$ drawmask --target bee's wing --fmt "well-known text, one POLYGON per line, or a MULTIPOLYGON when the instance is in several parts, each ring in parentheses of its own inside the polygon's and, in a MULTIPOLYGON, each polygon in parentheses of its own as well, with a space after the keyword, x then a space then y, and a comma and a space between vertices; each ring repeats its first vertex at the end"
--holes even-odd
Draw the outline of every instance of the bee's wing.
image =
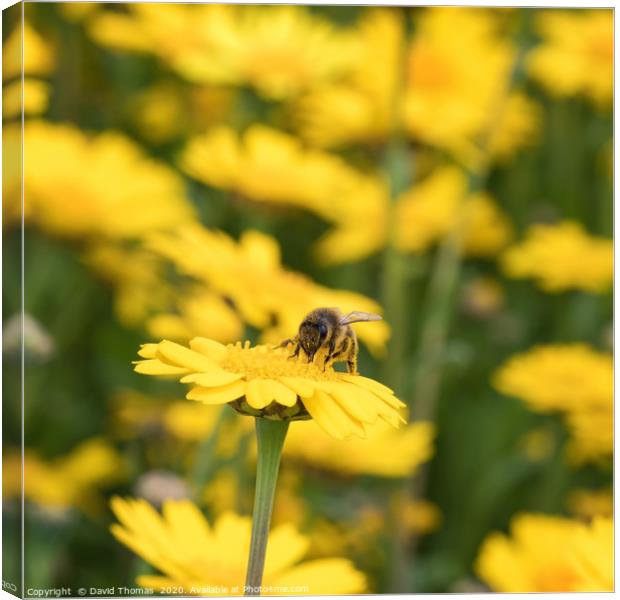
POLYGON ((344 325, 357 322, 374 321, 382 320, 382 317, 378 315, 361 311, 354 311, 345 315, 340 319, 339 324, 344 325))

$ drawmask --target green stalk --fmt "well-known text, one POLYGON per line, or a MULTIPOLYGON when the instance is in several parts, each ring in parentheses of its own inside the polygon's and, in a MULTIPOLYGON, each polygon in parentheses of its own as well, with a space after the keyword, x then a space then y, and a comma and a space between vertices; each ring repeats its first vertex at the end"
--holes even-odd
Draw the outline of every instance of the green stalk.
POLYGON ((405 141, 395 134, 386 149, 384 163, 390 186, 390 204, 388 210, 386 245, 383 255, 382 301, 386 318, 392 329, 388 350, 389 359, 384 364, 384 380, 397 394, 402 395, 403 375, 403 363, 406 351, 407 319, 410 308, 407 301, 406 287, 408 275, 407 257, 402 254, 395 245, 396 233, 396 203, 398 198, 408 187, 412 178, 413 159, 405 141))
POLYGON ((257 471, 251 540, 245 587, 244 592, 246 596, 253 596, 260 595, 270 523, 282 448, 289 425, 289 421, 274 421, 256 417, 257 453, 257 471))

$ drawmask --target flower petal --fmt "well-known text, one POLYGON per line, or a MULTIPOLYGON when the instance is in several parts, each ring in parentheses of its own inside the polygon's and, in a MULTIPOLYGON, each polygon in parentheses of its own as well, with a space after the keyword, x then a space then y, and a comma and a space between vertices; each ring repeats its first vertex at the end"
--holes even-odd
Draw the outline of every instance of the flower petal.
POLYGON ((243 374, 234 373, 222 370, 205 373, 192 373, 180 379, 182 383, 195 383, 201 386, 208 387, 219 387, 233 382, 243 378, 243 374))
POLYGON ((269 580, 269 584, 282 589, 295 590, 301 586, 305 594, 314 595, 359 594, 365 592, 367 588, 367 583, 364 574, 356 569, 351 561, 343 558, 323 558, 304 562, 297 566, 288 569, 283 573, 272 580, 269 580))
POLYGON ((317 389, 314 396, 304 399, 304 404, 312 417, 317 423, 331 435, 338 439, 345 439, 352 434, 356 434, 360 437, 365 437, 365 431, 360 422, 347 415, 331 397, 320 389, 317 389))
POLYGON ((406 404, 402 402, 396 397, 391 389, 372 379, 357 375, 342 373, 340 379, 367 389, 382 399, 391 406, 395 408, 402 408, 406 406, 406 404))
POLYGON ((202 337, 197 337, 192 339, 189 343, 190 348, 195 351, 198 352, 219 363, 225 358, 228 352, 226 346, 214 340, 202 337))
POLYGON ((246 387, 246 381, 239 380, 225 386, 214 388, 198 386, 189 391, 186 395, 187 399, 200 401, 206 404, 224 404, 235 400, 245 395, 246 387))
POLYGON ((144 358, 148 359, 152 359, 156 358, 157 346, 159 345, 155 343, 148 343, 140 345, 140 350, 138 351, 138 355, 144 358))
POLYGON ((158 359, 148 359, 150 360, 136 361, 135 364, 134 371, 138 373, 150 375, 182 375, 190 372, 188 368, 179 367, 167 364, 158 359))
POLYGON ((312 381, 297 377, 282 376, 277 379, 296 393, 299 397, 305 398, 313 396, 315 389, 312 381))
POLYGON ((272 400, 263 387, 264 380, 258 378, 254 378, 247 382, 245 397, 248 403, 252 408, 261 409, 270 404, 272 400))
POLYGON ((159 343, 157 351, 158 356, 164 358, 168 361, 178 366, 182 366, 195 371, 202 372, 216 370, 220 368, 216 363, 202 354, 196 352, 176 343, 165 340, 159 343))
POLYGON ((277 381, 272 379, 268 379, 263 381, 264 388, 273 400, 284 406, 291 407, 295 405, 298 397, 296 393, 288 387, 277 381))
POLYGON ((376 422, 379 412, 377 404, 381 401, 363 388, 342 382, 329 382, 328 389, 329 393, 350 416, 360 421, 371 424, 376 422))

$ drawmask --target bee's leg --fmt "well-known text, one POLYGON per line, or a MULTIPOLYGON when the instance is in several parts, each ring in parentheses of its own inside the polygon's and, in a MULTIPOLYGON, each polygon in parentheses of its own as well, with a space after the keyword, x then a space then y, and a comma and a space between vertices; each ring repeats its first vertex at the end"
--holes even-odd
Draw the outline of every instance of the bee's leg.
POLYGON ((279 343, 279 344, 272 346, 272 349, 274 349, 286 347, 290 344, 295 342, 295 340, 290 338, 287 338, 279 343))
POLYGON ((335 346, 336 340, 333 334, 329 343, 328 351, 326 355, 324 360, 323 371, 325 371, 330 362, 333 358, 335 354, 335 346))
POLYGON ((356 375, 358 374, 357 370, 357 366, 358 346, 356 337, 352 336, 348 338, 349 344, 348 344, 346 361, 347 363, 347 369, 348 373, 356 375))
POLYGON ((300 355, 299 354, 301 346, 300 344, 297 344, 295 350, 293 354, 288 357, 289 359, 296 358, 300 355))

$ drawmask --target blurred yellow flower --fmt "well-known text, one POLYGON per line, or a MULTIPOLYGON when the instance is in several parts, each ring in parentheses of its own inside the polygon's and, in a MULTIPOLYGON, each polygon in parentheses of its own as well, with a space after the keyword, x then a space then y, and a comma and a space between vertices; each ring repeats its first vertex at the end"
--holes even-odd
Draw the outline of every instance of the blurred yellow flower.
POLYGON ((333 204, 338 203, 341 192, 356 182, 358 174, 341 159, 325 152, 304 148, 298 138, 260 124, 252 124, 241 137, 232 128, 224 126, 217 127, 191 140, 181 155, 180 164, 182 169, 191 176, 202 182, 214 187, 230 191, 256 201, 290 205, 309 210, 322 216, 331 214, 333 204))
POLYGON ((27 219, 49 233, 70 238, 92 237, 123 238, 136 237, 149 231, 169 228, 193 219, 194 211, 184 194, 184 187, 181 178, 165 165, 149 158, 127 138, 120 134, 111 132, 89 136, 72 126, 38 122, 27 122, 24 133, 24 186, 27 219))
POLYGON ((406 534, 410 535, 413 534, 424 535, 436 530, 440 526, 442 519, 442 514, 438 507, 433 503, 426 500, 413 500, 409 498, 398 504, 398 510, 397 517, 406 534))
MULTIPOLYGON (((195 505, 188 501, 166 501, 160 514, 145 501, 116 498, 112 500, 111 506, 120 523, 112 526, 111 531, 118 540, 155 567, 162 575, 145 575, 138 577, 137 582, 141 586, 158 590, 173 587, 181 594, 198 595, 242 595, 246 563, 250 541, 251 519, 226 511, 211 526, 195 505)), ((348 559, 334 558, 300 562, 308 550, 308 539, 288 523, 274 527, 270 533, 265 566, 262 592, 268 594, 351 594, 366 591, 366 579, 348 559)))
POLYGON ((532 592, 613 591, 613 527, 611 519, 596 518, 589 526, 574 520, 553 516, 534 514, 521 514, 512 520, 510 537, 499 533, 491 533, 482 544, 475 566, 477 573, 495 592, 532 592))
POLYGON ((613 394, 613 360, 610 354, 598 352, 583 344, 559 344, 535 347, 527 352, 513 356, 494 374, 492 383, 501 393, 519 398, 525 401, 532 410, 543 412, 605 406, 611 405, 613 394))
POLYGON ((18 26, 11 32, 3 44, 3 64, 2 115, 3 119, 9 119, 20 116, 23 108, 24 116, 40 115, 47 109, 50 92, 50 87, 48 83, 38 78, 48 76, 55 67, 55 54, 52 48, 34 28, 26 21, 22 27, 18 26))
POLYGON ((302 137, 315 145, 326 147, 334 147, 355 143, 374 143, 384 141, 396 119, 394 112, 394 98, 398 76, 399 53, 403 42, 404 22, 400 9, 386 8, 365 8, 356 29, 359 50, 354 63, 345 77, 333 83, 317 86, 301 97, 295 107, 294 112, 302 137))
POLYGON ((322 147, 336 147, 354 143, 378 144, 384 142, 394 127, 398 127, 403 117, 406 129, 418 141, 447 150, 470 165, 477 165, 488 157, 505 161, 513 156, 516 150, 536 141, 540 118, 538 107, 522 93, 507 93, 514 50, 499 34, 499 22, 490 10, 435 8, 411 11, 415 29, 408 54, 408 78, 404 92, 398 89, 402 60, 400 54, 405 43, 403 12, 397 8, 365 9, 355 30, 359 46, 356 62, 345 76, 336 82, 314 88, 296 103, 294 113, 302 138, 322 147))
POLYGON ((447 8, 426 8, 416 22, 416 31, 411 46, 408 61, 408 80, 404 103, 404 118, 406 127, 410 135, 426 144, 448 150, 461 160, 469 164, 479 161, 481 152, 495 152, 506 158, 521 145, 531 143, 531 133, 537 128, 536 111, 531 102, 521 95, 517 101, 508 89, 516 49, 500 34, 497 15, 487 9, 447 8))
POLYGON ((48 84, 40 80, 29 78, 25 78, 22 85, 21 79, 3 86, 2 95, 2 114, 3 120, 22 115, 22 109, 25 117, 41 114, 46 110, 50 93, 48 84))
POLYGON ((336 372, 330 365, 324 370, 300 357, 292 361, 287 351, 281 348, 273 349, 267 346, 250 347, 249 342, 225 346, 207 338, 193 338, 189 348, 167 341, 142 345, 139 355, 145 360, 137 361, 135 371, 147 375, 174 375, 193 386, 185 397, 211 405, 231 404, 235 409, 246 414, 259 415, 267 418, 293 420, 313 418, 324 430, 337 439, 344 439, 354 435, 365 438, 367 428, 380 418, 395 427, 405 421, 399 412, 405 405, 396 398, 390 389, 375 381, 362 376, 336 372))
POLYGON ((20 222, 22 218, 22 207, 21 197, 22 175, 22 153, 23 149, 21 123, 3 123, 2 132, 2 223, 4 228, 20 222))
MULTIPOLYGON (((79 444, 69 453, 49 461, 41 458, 35 450, 25 449, 23 465, 24 471, 24 493, 27 500, 51 510, 64 510, 74 507, 89 512, 101 501, 98 495, 103 487, 116 483, 122 479, 124 466, 121 456, 109 443, 100 438, 93 438, 79 444)), ((20 451, 7 454, 3 459, 3 495, 4 499, 21 497, 21 473, 22 465, 20 451)))
POLYGON ((383 477, 404 477, 413 472, 421 464, 429 460, 433 453, 434 428, 430 422, 418 422, 396 431, 384 422, 378 422, 374 425, 367 427, 367 439, 361 440, 353 439, 343 444, 324 434, 317 425, 311 422, 293 423, 289 429, 283 452, 283 457, 302 461, 310 465, 345 475, 373 475, 383 477))
POLYGON ((48 75, 53 71, 55 64, 55 54, 51 45, 26 21, 22 27, 16 27, 9 35, 3 44, 2 63, 2 74, 3 82, 21 76, 22 72, 26 75, 35 76, 43 76, 48 75))
POLYGON ((493 386, 504 394, 517 397, 526 402, 530 409, 540 413, 563 412, 572 436, 569 452, 576 460, 593 459, 610 455, 613 449, 613 359, 610 354, 598 352, 583 344, 539 346, 525 353, 514 356, 495 372, 492 379, 493 386))
POLYGON ((230 342, 240 338, 243 334, 244 327, 239 315, 226 299, 201 285, 195 285, 175 294, 174 312, 160 311, 146 320, 146 331, 155 338, 165 338, 182 341, 187 341, 196 334, 207 335, 218 341, 230 342))
POLYGON ((66 19, 73 22, 80 22, 97 11, 99 7, 98 2, 88 2, 73 1, 69 2, 65 2, 59 3, 57 8, 63 16, 66 19))
POLYGON ((382 249, 385 244, 388 212, 390 208, 387 185, 383 180, 372 176, 360 176, 351 187, 341 192, 336 201, 330 204, 330 213, 325 216, 334 226, 323 235, 314 245, 314 253, 321 264, 332 265, 355 261, 366 257, 382 249))
MULTIPOLYGON (((232 304, 244 321, 262 331, 262 341, 269 343, 278 343, 295 332, 304 316, 318 306, 338 306, 345 312, 357 310, 380 314, 382 309, 376 302, 360 294, 343 290, 334 290, 318 285, 304 275, 284 269, 281 263, 280 249, 275 239, 259 232, 251 230, 244 232, 238 243, 222 231, 212 231, 194 223, 177 229, 173 232, 153 235, 148 238, 148 247, 172 262, 180 273, 207 284, 211 289, 232 304)), ((375 355, 383 351, 390 332, 388 324, 382 321, 373 323, 371 327, 358 326, 358 336, 375 355)))
POLYGON ((243 322, 227 300, 200 283, 171 285, 165 276, 165 263, 161 257, 140 247, 126 247, 116 242, 100 242, 92 245, 84 251, 83 261, 101 277, 113 285, 115 297, 115 311, 121 323, 128 327, 143 327, 151 336, 183 341, 187 341, 196 334, 207 335, 219 341, 232 342, 243 335, 243 322))
POLYGON ((507 244, 512 232, 510 223, 505 215, 488 195, 483 193, 468 194, 468 182, 464 172, 454 167, 444 167, 437 170, 424 180, 413 187, 398 200, 397 211, 397 245, 401 250, 409 252, 423 252, 457 227, 462 231, 462 242, 464 253, 473 256, 493 256, 507 244))
MULTIPOLYGON (((458 227, 462 229, 462 243, 464 253, 471 256, 493 256, 507 244, 512 234, 512 228, 506 216, 488 195, 483 193, 469 194, 466 173, 455 167, 445 166, 438 168, 399 197, 394 208, 396 212, 396 246, 403 252, 420 253, 426 251, 458 227)), ((323 264, 338 264, 361 259, 383 248, 386 242, 387 215, 390 209, 387 188, 383 181, 370 177, 358 178, 357 184, 341 196, 339 202, 331 204, 331 215, 327 216, 336 226, 319 239, 315 247, 316 256, 323 264)))
POLYGON ((198 131, 203 131, 216 123, 225 121, 229 113, 235 97, 233 90, 223 88, 201 87, 182 85, 177 82, 157 83, 132 97, 127 107, 129 115, 142 138, 153 144, 164 144, 180 138, 188 137, 198 131))
POLYGON ((188 80, 196 83, 222 85, 245 85, 253 87, 266 98, 280 100, 294 96, 315 85, 329 81, 347 69, 354 59, 356 47, 355 40, 350 33, 336 29, 330 21, 314 15, 303 6, 168 5, 162 6, 132 5, 128 15, 102 11, 89 21, 89 31, 96 41, 113 47, 156 54, 175 71, 188 80))
POLYGON ((462 300, 462 308, 468 314, 475 317, 484 319, 496 315, 503 307, 505 303, 505 290, 499 280, 495 278, 487 276, 476 276, 467 282, 463 287, 462 300))
POLYGON ((561 97, 583 95, 601 108, 610 109, 613 93, 614 23, 614 12, 609 9, 585 9, 572 12, 559 10, 545 11, 537 16, 537 27, 543 41, 532 50, 527 59, 527 67, 531 76, 554 96, 561 97))
POLYGON ((569 493, 567 500, 567 507, 572 515, 586 521, 589 521, 597 517, 611 518, 613 515, 613 496, 611 487, 597 490, 591 490, 582 488, 576 489, 569 493))
POLYGON ((534 278, 537 284, 546 292, 557 293, 572 289, 578 289, 594 293, 607 291, 611 286, 613 278, 613 240, 589 235, 578 222, 564 221, 553 225, 537 224, 530 227, 526 233, 525 240, 508 248, 500 258, 501 266, 508 277, 517 278, 534 278))
POLYGON ((129 328, 143 325, 148 316, 156 310, 160 310, 171 303, 174 291, 164 278, 162 261, 157 256, 138 247, 126 247, 115 241, 102 241, 89 246, 82 255, 82 261, 99 276, 114 287, 114 302, 116 315, 121 323, 129 328))
POLYGON ((609 591, 614 590, 614 543, 613 522, 612 518, 595 517, 589 527, 585 526, 580 527, 574 546, 575 557, 573 563, 578 575, 577 590, 582 592, 594 590, 609 591))
POLYGON ((612 457, 614 441, 613 412, 613 403, 609 401, 608 405, 580 408, 566 414, 566 423, 571 436, 567 450, 569 460, 578 465, 590 461, 605 464, 607 460, 612 457))
POLYGON ((236 507, 240 494, 238 477, 234 470, 227 468, 219 468, 203 492, 202 499, 212 512, 212 514, 221 515, 232 510, 236 507))

